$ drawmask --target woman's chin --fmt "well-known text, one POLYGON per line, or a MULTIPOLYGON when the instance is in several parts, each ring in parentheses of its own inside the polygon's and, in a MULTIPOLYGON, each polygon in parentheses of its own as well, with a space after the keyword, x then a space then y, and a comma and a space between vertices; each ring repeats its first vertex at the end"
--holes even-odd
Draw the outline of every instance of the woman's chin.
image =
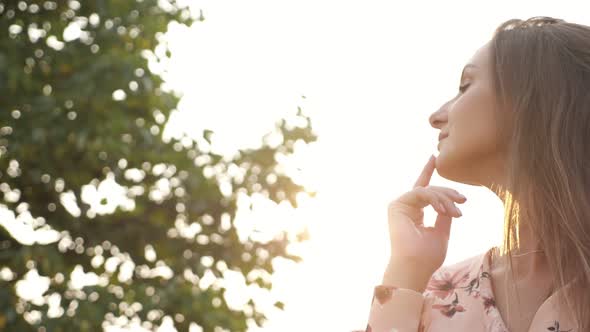
POLYGON ((448 154, 442 151, 439 151, 438 155, 436 157, 435 164, 435 168, 438 174, 442 177, 446 179, 453 180, 453 169, 457 170, 457 167, 453 167, 451 164, 453 163, 448 159, 448 154))
POLYGON ((469 175, 469 168, 462 167, 467 163, 452 158, 449 154, 449 152, 442 152, 436 157, 435 164, 435 168, 439 176, 447 180, 467 184, 474 184, 471 182, 466 180, 469 175))

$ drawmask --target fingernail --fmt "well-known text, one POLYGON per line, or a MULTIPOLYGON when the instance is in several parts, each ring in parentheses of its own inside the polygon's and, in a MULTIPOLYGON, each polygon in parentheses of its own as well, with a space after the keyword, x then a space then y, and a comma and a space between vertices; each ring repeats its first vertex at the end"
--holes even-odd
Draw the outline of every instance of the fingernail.
POLYGON ((460 208, 455 207, 455 209, 459 215, 460 216, 462 216, 462 214, 460 210, 458 209, 460 208))

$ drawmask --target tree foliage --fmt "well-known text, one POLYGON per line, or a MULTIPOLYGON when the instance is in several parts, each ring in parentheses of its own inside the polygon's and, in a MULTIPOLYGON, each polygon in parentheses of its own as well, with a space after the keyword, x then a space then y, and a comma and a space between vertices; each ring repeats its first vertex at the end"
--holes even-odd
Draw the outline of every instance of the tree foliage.
POLYGON ((277 156, 294 154, 294 143, 301 140, 307 144, 315 140, 309 119, 298 112, 307 126, 294 126, 281 119, 275 129, 283 139, 277 146, 264 142, 258 149, 243 149, 231 159, 211 152, 211 131, 207 130, 196 137, 185 136, 166 139, 162 134, 165 124, 179 102, 179 96, 163 88, 161 77, 150 68, 150 61, 157 62, 170 54, 156 52, 159 39, 171 21, 189 25, 203 18, 174 2, 150 0, 134 1, 98 0, 94 1, 0 1, 0 201, 3 211, 0 230, 0 330, 95 331, 119 318, 119 322, 140 321, 147 330, 155 329, 166 316, 173 317, 175 328, 184 332, 193 321, 207 331, 214 331, 216 325, 231 331, 246 331, 248 319, 261 325, 266 318, 250 300, 248 307, 236 310, 229 307, 224 296, 225 288, 213 286, 202 289, 198 282, 209 272, 219 279, 227 269, 242 273, 248 282, 270 290, 271 284, 263 275, 273 273, 272 259, 278 257, 299 261, 299 257, 285 250, 291 235, 284 232, 268 243, 240 237, 234 224, 238 195, 259 193, 276 202, 287 201, 296 208, 296 194, 305 190, 284 172, 277 161, 277 156), (18 297, 17 290, 35 270, 48 285, 41 300, 18 297), (81 271, 95 277, 93 283, 81 286, 74 280, 81 271), (36 236, 24 237, 15 230, 31 228, 36 236))

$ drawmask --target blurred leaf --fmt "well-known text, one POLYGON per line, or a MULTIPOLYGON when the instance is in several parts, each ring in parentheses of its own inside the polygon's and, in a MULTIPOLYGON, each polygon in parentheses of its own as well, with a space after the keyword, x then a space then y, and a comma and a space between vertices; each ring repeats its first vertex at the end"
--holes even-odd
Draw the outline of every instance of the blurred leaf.
MULTIPOLYGON (((189 25, 194 22, 175 1, 144 0, 140 1, 0 1, 0 91, 0 180, 0 204, 21 217, 30 212, 33 227, 38 231, 48 227, 60 233, 60 240, 49 244, 24 244, 0 226, 0 269, 9 267, 13 277, 0 281, 0 330, 26 331, 97 331, 118 316, 137 317, 155 330, 164 316, 174 317, 175 328, 184 332, 193 321, 209 332, 217 326, 233 331, 246 331, 248 318, 261 325, 266 318, 261 312, 236 311, 229 308, 224 297, 225 288, 213 286, 201 290, 199 282, 209 270, 219 279, 225 266, 246 276, 255 269, 272 273, 272 258, 279 257, 299 261, 299 257, 287 254, 285 237, 265 243, 240 239, 234 226, 238 193, 266 192, 275 203, 285 200, 296 206, 296 193, 306 191, 279 170, 275 155, 293 153, 293 143, 299 140, 309 143, 316 139, 310 126, 290 128, 283 120, 276 128, 286 140, 280 146, 241 151, 233 160, 227 160, 194 142, 190 148, 184 148, 180 138, 164 142, 161 135, 166 121, 177 106, 179 97, 162 89, 162 77, 150 70, 148 59, 158 44, 158 35, 166 32, 168 24, 173 21, 189 25), (58 294, 63 312, 54 317, 48 317, 49 304, 40 305, 19 298, 14 287, 32 267, 52 281, 44 295, 58 294), (85 200, 83 186, 98 188, 101 182, 119 185, 133 206, 129 209, 117 202, 116 190, 90 203, 85 200), (224 197, 215 176, 206 176, 208 166, 226 172, 233 164, 245 171, 244 181, 231 180, 231 195, 224 197), (107 283, 72 289, 72 272, 80 269, 106 279, 107 283), (62 200, 67 192, 79 214, 69 212, 62 200), (25 314, 36 310, 41 314, 38 321, 25 321, 25 314), (278 179, 271 185, 264 180, 272 174, 278 179), (101 212, 97 208, 113 207, 113 211, 101 212), (242 259, 245 252, 252 257, 248 260, 242 259), (206 157, 208 163, 195 163, 206 157), (127 272, 129 278, 119 278, 127 272), (138 180, 129 175, 140 175, 138 180)), ((204 130, 201 136, 210 144, 214 131, 204 130)), ((269 290, 272 286, 261 278, 253 282, 269 290)))

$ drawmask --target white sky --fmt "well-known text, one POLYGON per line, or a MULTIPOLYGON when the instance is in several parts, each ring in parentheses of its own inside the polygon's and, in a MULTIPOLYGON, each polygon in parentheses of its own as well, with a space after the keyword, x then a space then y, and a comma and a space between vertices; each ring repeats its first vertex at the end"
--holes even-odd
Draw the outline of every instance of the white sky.
MULTIPOLYGON (((505 1, 485 2, 461 1, 402 2, 366 0, 362 1, 231 1, 195 1, 195 8, 203 9, 205 20, 189 29, 174 27, 170 34, 174 58, 168 82, 185 93, 177 120, 188 130, 214 129, 219 151, 256 145, 263 134, 270 130, 277 119, 293 114, 299 105, 311 118, 319 139, 315 146, 303 152, 297 162, 311 188, 320 191, 317 198, 292 214, 309 226, 312 239, 305 244, 305 263, 283 267, 274 275, 273 293, 286 303, 286 311, 273 314, 265 329, 252 331, 348 331, 365 328, 373 287, 380 282, 389 252, 386 213, 387 203, 410 188, 431 153, 435 153, 438 133, 428 122, 428 116, 456 94, 462 67, 479 47, 489 40, 496 26, 507 19, 546 15, 588 25, 588 5, 533 1, 505 1)), ((500 241, 502 228, 502 206, 500 201, 485 188, 468 186, 443 179, 435 172, 431 184, 451 187, 465 194, 469 200, 461 206, 464 215, 453 225, 446 265, 483 252, 500 241)), ((426 224, 433 223, 433 210, 426 208, 426 224)))

